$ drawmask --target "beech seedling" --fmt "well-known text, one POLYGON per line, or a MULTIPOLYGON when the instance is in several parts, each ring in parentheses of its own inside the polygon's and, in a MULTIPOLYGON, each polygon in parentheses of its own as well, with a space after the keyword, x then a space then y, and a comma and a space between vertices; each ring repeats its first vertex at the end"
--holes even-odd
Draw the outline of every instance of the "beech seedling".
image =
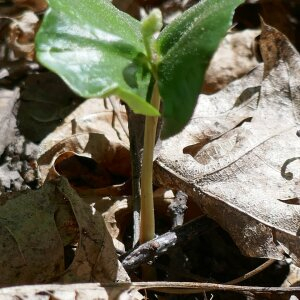
POLYGON ((155 143, 157 119, 160 115, 160 98, 163 103, 161 116, 163 124, 161 138, 166 139, 180 132, 191 118, 204 78, 205 71, 213 54, 230 26, 234 10, 244 0, 203 0, 189 9, 161 31, 162 25, 161 13, 156 9, 141 22, 118 10, 109 0, 49 0, 49 7, 36 37, 36 54, 39 62, 60 76, 69 86, 74 91, 82 97, 103 97, 114 94, 124 101, 136 113, 146 115, 141 183, 141 233, 140 242, 154 238, 154 217, 152 183, 153 150, 155 143))

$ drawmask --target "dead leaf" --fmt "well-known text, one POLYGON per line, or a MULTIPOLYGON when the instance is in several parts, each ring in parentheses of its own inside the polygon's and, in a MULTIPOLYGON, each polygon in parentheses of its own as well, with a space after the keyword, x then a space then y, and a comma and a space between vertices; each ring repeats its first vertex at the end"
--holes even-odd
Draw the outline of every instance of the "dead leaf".
POLYGON ((77 250, 73 262, 63 275, 60 280, 65 283, 76 282, 96 282, 104 283, 121 281, 125 281, 129 282, 130 280, 127 274, 120 263, 117 259, 116 253, 110 236, 106 229, 102 216, 92 207, 85 204, 78 196, 74 190, 69 187, 66 180, 62 180, 61 191, 66 198, 70 200, 74 214, 79 226, 80 238, 77 250))
POLYGON ((35 283, 45 283, 54 281, 67 283, 76 282, 91 282, 95 281, 102 282, 129 281, 128 276, 118 261, 111 239, 106 229, 101 215, 82 201, 69 185, 65 178, 61 178, 57 183, 46 183, 40 190, 21 193, 3 195, 0 199, 1 203, 0 210, 0 236, 2 242, 0 246, 0 269, 1 275, 0 286, 35 283), (65 271, 64 246, 74 244, 78 239, 79 234, 79 240, 73 261, 65 271))
MULTIPOLYGON (((80 133, 93 133, 91 132, 105 133, 111 140, 124 143, 128 149, 129 147, 129 143, 128 138, 123 128, 127 126, 127 115, 123 107, 116 104, 119 111, 120 119, 119 119, 113 107, 108 99, 93 98, 85 100, 72 112, 64 117, 61 124, 45 138, 41 143, 41 149, 40 151, 41 155, 61 141, 71 137, 73 135, 80 133), (123 127, 121 124, 122 121, 123 127)), ((115 102, 115 99, 111 100, 115 102)))
POLYGON ((40 148, 39 163, 43 182, 46 177, 53 178, 62 175, 66 176, 73 184, 80 193, 85 195, 89 194, 89 190, 92 195, 112 195, 107 192, 112 192, 110 186, 114 185, 116 191, 128 188, 120 186, 130 177, 130 161, 129 144, 128 139, 121 125, 121 121, 127 126, 126 116, 125 112, 120 111, 118 116, 122 119, 117 119, 116 112, 110 105, 106 106, 107 102, 100 99, 91 99, 84 102, 70 115, 65 119, 65 123, 59 127, 42 141, 40 148))
POLYGON ((39 23, 39 19, 35 13, 31 11, 25 11, 20 15, 16 17, 12 18, 12 22, 9 27, 8 40, 7 42, 9 47, 13 50, 14 55, 14 59, 26 58, 26 59, 31 61, 34 60, 34 40, 35 34, 38 28, 39 23))
POLYGON ((130 195, 131 185, 129 179, 131 175, 130 157, 128 139, 123 127, 127 126, 127 117, 125 111, 121 107, 116 104, 112 106, 110 100, 96 99, 89 99, 84 102, 71 114, 65 118, 65 122, 52 133, 47 136, 40 145, 40 153, 39 164, 42 180, 57 178, 64 175, 86 203, 94 207, 104 216, 107 227, 113 239, 114 244, 120 249, 124 248, 116 239, 119 235, 119 228, 126 228, 130 211, 128 211, 126 197, 121 197, 124 195, 130 195), (118 217, 118 227, 115 213, 121 211, 118 217), (121 202, 121 206, 117 205, 121 202))
POLYGON ((254 39, 260 34, 260 30, 243 30, 245 31, 231 32, 229 33, 220 44, 211 61, 205 75, 205 81, 202 90, 203 93, 210 94, 214 93, 222 89, 229 83, 243 76, 256 67, 258 63, 253 50, 254 39))
POLYGON ((119 10, 123 11, 132 16, 136 18, 136 19, 140 19, 140 8, 138 2, 135 0, 129 0, 125 1, 119 0, 113 0, 112 2, 114 6, 116 6, 119 10))
POLYGON ((62 201, 62 197, 56 200, 55 186, 51 184, 47 184, 41 190, 33 192, 18 193, 14 198, 8 200, 1 196, 0 217, 1 222, 0 229, 1 244, 0 253, 0 271, 1 275, 0 286, 6 286, 18 284, 50 282, 59 274, 64 271, 64 246, 55 223, 54 215, 58 207, 59 201, 62 201))
POLYGON ((47 5, 47 1, 43 0, 13 0, 14 6, 18 8, 26 8, 33 11, 34 12, 41 12, 47 9, 48 3, 47 5))
POLYGON ((32 141, 39 142, 49 133, 53 131, 63 120, 71 112, 81 103, 82 99, 74 94, 58 76, 49 72, 44 73, 29 75, 25 81, 24 88, 21 93, 21 100, 17 118, 19 122, 19 128, 22 134, 32 141))
POLYGON ((200 97, 199 106, 208 105, 206 110, 210 112, 209 118, 203 118, 198 107, 191 122, 181 134, 164 142, 159 156, 155 163, 156 181, 181 190, 190 195, 207 214, 229 232, 231 236, 244 254, 251 256, 281 259, 286 255, 290 255, 296 264, 300 265, 299 229, 300 219, 300 206, 284 203, 285 200, 300 199, 300 141, 298 132, 300 112, 299 97, 300 84, 299 80, 300 62, 299 55, 284 35, 267 25, 263 24, 260 45, 264 63, 264 76, 258 88, 257 82, 262 76, 261 68, 254 71, 260 75, 253 82, 253 73, 229 85, 226 90, 215 95, 200 97), (226 99, 232 99, 227 102, 228 111, 220 116, 220 112, 226 99))
POLYGON ((76 134, 69 138, 60 142, 40 157, 38 161, 41 169, 42 178, 53 179, 64 174, 77 189, 99 189, 104 188, 113 184, 120 184, 130 177, 130 157, 129 150, 120 143, 115 143, 109 140, 104 134, 98 133, 84 133, 80 134, 76 134))
POLYGON ((0 132, 0 155, 2 154, 6 146, 10 144, 13 140, 15 136, 16 126, 16 119, 14 113, 14 108, 17 100, 19 96, 19 89, 17 88, 13 90, 4 89, 0 89, 0 125, 1 123, 0 132))
POLYGON ((126 300, 141 300, 145 298, 138 292, 139 287, 133 286, 129 283, 118 283, 102 286, 98 283, 82 283, 78 284, 66 284, 62 285, 56 284, 40 285, 8 287, 0 289, 0 299, 24 299, 39 300, 42 298, 40 297, 61 300, 67 299, 71 300, 84 299, 119 300, 119 299, 126 300))

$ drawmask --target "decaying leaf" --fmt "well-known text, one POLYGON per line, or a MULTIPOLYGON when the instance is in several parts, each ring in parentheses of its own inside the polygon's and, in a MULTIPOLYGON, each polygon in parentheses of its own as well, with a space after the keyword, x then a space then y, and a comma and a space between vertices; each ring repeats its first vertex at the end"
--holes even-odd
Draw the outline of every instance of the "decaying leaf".
POLYGON ((64 83, 59 77, 54 74, 49 72, 38 74, 33 74, 28 76, 25 82, 25 88, 22 90, 20 106, 17 116, 21 133, 25 135, 29 139, 37 143, 41 141, 48 134, 54 130, 59 125, 65 117, 75 109, 75 107, 81 103, 81 98, 74 94, 64 83))
POLYGON ((0 252, 0 286, 6 286, 19 284, 44 283, 56 281, 65 283, 80 282, 91 282, 95 281, 102 282, 129 281, 128 276, 118 262, 111 239, 105 227, 102 216, 82 201, 63 177, 55 183, 46 182, 40 190, 1 196, 0 217, 0 235, 1 239, 0 252), (78 241, 77 247, 74 258, 70 265, 65 268, 64 246, 73 245, 78 241))
POLYGON ((71 300, 84 299, 119 300, 119 299, 126 300, 141 300, 145 298, 137 291, 141 288, 130 283, 117 283, 103 286, 98 283, 82 283, 78 284, 61 285, 57 284, 39 285, 9 287, 0 289, 0 298, 5 299, 29 299, 33 300, 48 299, 53 299, 62 300, 67 299, 71 300))
POLYGON ((300 242, 299 238, 300 206, 289 204, 300 200, 300 149, 299 126, 300 114, 299 95, 300 83, 299 79, 300 65, 299 55, 284 35, 268 25, 263 24, 260 42, 260 47, 264 63, 264 72, 260 67, 242 79, 231 84, 223 91, 211 96, 200 96, 199 104, 190 123, 181 134, 164 142, 160 154, 155 163, 157 181, 181 190, 193 197, 206 213, 228 231, 243 253, 250 256, 265 257, 281 259, 286 255, 290 255, 296 264, 300 266, 300 242))
POLYGON ((19 90, 18 88, 14 90, 0 89, 0 125, 1 123, 0 132, 0 155, 2 154, 6 146, 10 144, 15 136, 16 126, 16 119, 14 115, 14 107, 19 96, 19 90))
POLYGON ((97 211, 103 214, 106 225, 117 248, 124 250, 124 246, 118 241, 120 224, 125 228, 128 224, 128 216, 129 212, 126 195, 130 195, 131 184, 128 180, 131 174, 130 169, 130 158, 128 138, 126 134, 127 118, 125 111, 118 104, 114 103, 115 99, 89 99, 82 103, 76 110, 66 117, 63 124, 45 138, 41 144, 39 162, 42 180, 57 178, 64 175, 86 203, 93 206, 97 211), (117 221, 115 215, 118 211, 117 221))
MULTIPOLYGON (((120 123, 123 122, 126 126, 126 116, 124 112, 119 112, 119 116, 121 120, 117 118, 115 110, 111 106, 105 107, 105 102, 101 99, 91 99, 86 101, 81 105, 69 116, 65 119, 65 123, 44 139, 40 146, 40 152, 39 163, 41 170, 42 181, 47 177, 52 178, 63 175, 73 181, 73 186, 77 186, 77 190, 83 190, 84 194, 88 194, 88 189, 93 189, 94 196, 96 188, 100 190, 106 187, 119 183, 123 183, 130 175, 130 159, 128 139, 120 123), (97 108, 91 113, 94 107, 97 108)), ((103 195, 111 195, 104 192, 99 193, 103 195)))
POLYGON ((39 19, 35 13, 31 11, 25 11, 19 16, 12 19, 12 23, 10 24, 10 28, 8 38, 8 45, 13 51, 15 58, 19 59, 20 58, 25 58, 28 60, 34 60, 34 38, 36 30, 38 29, 39 19))
POLYGON ((110 236, 106 229, 103 219, 99 213, 90 206, 86 205, 77 195, 75 191, 65 182, 61 187, 62 192, 71 202, 72 208, 79 227, 80 237, 77 250, 73 261, 61 278, 62 281, 66 283, 75 282, 91 282, 96 281, 100 283, 122 281, 129 281, 129 277, 117 259, 116 253, 110 236))
POLYGON ((43 0, 13 0, 14 6, 18 8, 23 8, 29 9, 35 12, 41 12, 47 9, 47 1, 43 0))
POLYGON ((212 94, 222 89, 229 83, 236 79, 241 77, 257 66, 258 62, 255 56, 254 47, 254 39, 260 34, 260 30, 243 30, 245 31, 232 32, 227 35, 220 44, 211 61, 205 75, 205 80, 202 89, 202 93, 212 94))

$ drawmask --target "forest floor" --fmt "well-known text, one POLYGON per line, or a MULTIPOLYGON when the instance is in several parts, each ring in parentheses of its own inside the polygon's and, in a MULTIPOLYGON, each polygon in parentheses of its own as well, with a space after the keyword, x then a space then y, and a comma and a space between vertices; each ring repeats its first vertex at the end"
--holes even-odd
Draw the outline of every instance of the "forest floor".
MULTIPOLYGON (((300 248, 299 231, 300 211, 298 207, 300 196, 299 140, 300 106, 298 93, 300 85, 300 58, 297 51, 300 47, 300 1, 269 0, 248 1, 237 9, 234 18, 234 25, 220 46, 211 62, 193 119, 185 131, 177 137, 157 146, 157 155, 154 164, 154 183, 157 239, 136 247, 133 232, 133 207, 131 167, 126 109, 116 97, 84 100, 72 92, 58 76, 42 67, 35 58, 34 39, 48 4, 42 0, 0 1, 0 265, 0 299, 29 296, 33 299, 77 299, 74 290, 84 299, 116 299, 123 293, 129 299, 142 299, 142 294, 151 299, 300 299, 300 248), (31 291, 21 285, 70 283, 100 282, 106 288, 98 298, 99 286, 70 286, 68 290, 61 287, 33 287, 31 291), (198 183, 184 164, 191 159, 198 171, 199 164, 206 167, 198 183), (264 22, 278 30, 266 29, 262 39, 257 38, 261 33, 260 15, 264 22), (204 285, 168 286, 169 282, 192 282, 204 285), (144 281, 154 281, 151 289, 144 285, 144 281), (112 282, 126 282, 123 286, 114 286, 112 282), (271 45, 274 49, 264 52, 271 45)), ((166 24, 198 1, 156 0, 115 0, 114 5, 138 19, 154 7, 161 8, 166 24)))

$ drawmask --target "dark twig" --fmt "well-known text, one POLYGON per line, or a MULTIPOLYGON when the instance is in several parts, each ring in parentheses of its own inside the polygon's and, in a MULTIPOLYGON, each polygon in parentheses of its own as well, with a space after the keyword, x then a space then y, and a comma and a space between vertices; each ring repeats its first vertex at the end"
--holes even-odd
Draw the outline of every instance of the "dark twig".
POLYGON ((225 284, 231 285, 239 283, 248 279, 256 275, 264 270, 274 263, 277 260, 271 259, 268 260, 253 270, 237 278, 227 282, 225 284))
POLYGON ((141 190, 140 186, 141 166, 141 158, 143 139, 144 117, 140 115, 134 114, 132 110, 126 105, 126 108, 128 119, 129 138, 130 144, 131 161, 132 175, 132 188, 133 210, 133 248, 139 240, 140 230, 140 212, 141 190))
POLYGON ((181 244, 195 237, 205 233, 217 226, 217 224, 210 219, 206 217, 200 217, 193 220, 162 235, 139 246, 124 257, 124 256, 120 258, 125 269, 130 270, 134 269, 138 267, 142 264, 150 261, 154 259, 154 257, 158 256, 166 252, 170 248, 181 244))

